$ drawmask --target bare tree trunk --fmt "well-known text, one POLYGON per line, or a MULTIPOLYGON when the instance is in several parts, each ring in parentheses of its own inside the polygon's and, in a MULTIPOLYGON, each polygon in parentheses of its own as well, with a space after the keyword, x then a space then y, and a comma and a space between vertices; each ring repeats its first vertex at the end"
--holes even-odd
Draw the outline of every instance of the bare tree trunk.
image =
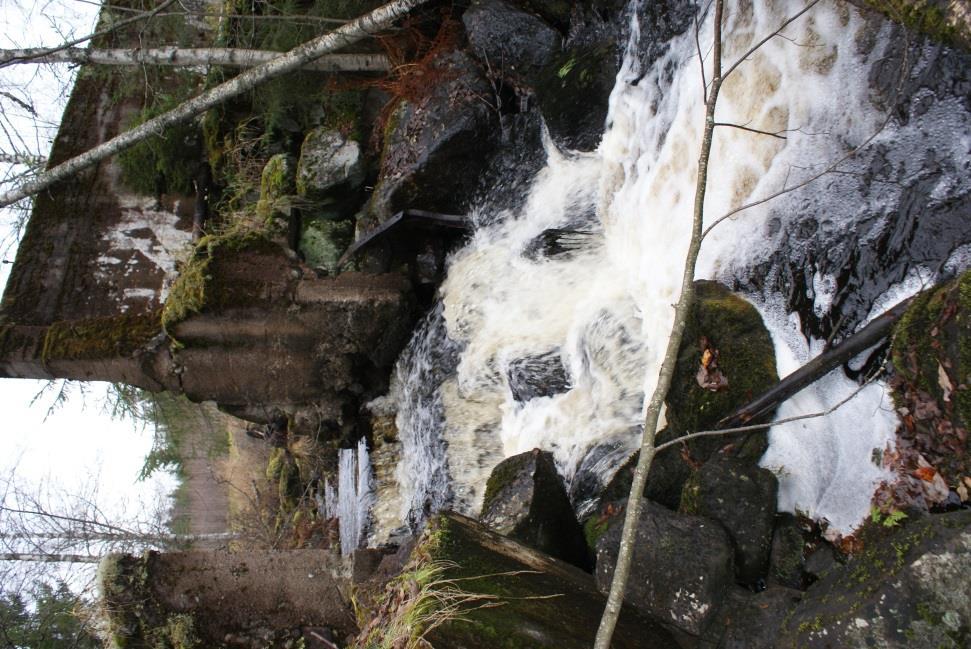
POLYGON ((694 277, 696 263, 701 244, 708 166, 715 124, 715 110, 722 81, 721 64, 721 28, 724 0, 716 0, 714 22, 713 75, 706 103, 705 125, 698 165, 691 237, 685 260, 680 298, 675 308, 674 321, 656 386, 646 412, 641 448, 628 501, 618 556, 604 613, 596 636, 595 649, 609 649, 614 630, 620 615, 631 565, 637 520, 639 516, 647 475, 655 453, 656 429, 661 409, 670 387, 687 319, 694 300, 694 277))
POLYGON ((10 552, 8 553, 0 553, 0 561, 18 561, 48 563, 98 563, 102 560, 100 556, 71 554, 56 554, 22 553, 10 552))
MULTIPOLYGON (((180 67, 203 66, 220 66, 242 68, 249 68, 265 64, 280 56, 280 52, 261 50, 230 48, 197 48, 161 47, 160 48, 104 49, 71 48, 53 51, 43 48, 0 50, 0 65, 15 64, 65 63, 111 65, 147 65, 180 67)), ((308 63, 301 69, 324 72, 383 72, 389 70, 389 62, 384 54, 338 54, 326 55, 308 63)))
POLYGON ((161 133, 166 128, 188 120, 225 101, 235 97, 265 82, 301 68, 311 61, 389 27, 398 19, 428 0, 394 0, 389 3, 333 31, 294 48, 268 63, 247 70, 234 78, 183 103, 174 109, 156 117, 102 144, 43 173, 0 196, 0 207, 4 207, 48 188, 57 182, 70 178, 82 170, 116 154, 153 135, 161 133))

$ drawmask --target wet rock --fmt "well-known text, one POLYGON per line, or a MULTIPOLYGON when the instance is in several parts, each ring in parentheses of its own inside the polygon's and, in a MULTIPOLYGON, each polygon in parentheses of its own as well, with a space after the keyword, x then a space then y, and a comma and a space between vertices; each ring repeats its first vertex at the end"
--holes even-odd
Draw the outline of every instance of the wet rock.
POLYGON ((603 240, 601 234, 590 230, 578 230, 558 228, 546 230, 529 242, 524 249, 523 256, 529 259, 536 261, 543 259, 568 259, 580 252, 601 244, 603 240))
MULTIPOLYGON (((599 442, 586 451, 571 481, 570 488, 570 497, 579 518, 584 525, 589 517, 595 514, 605 489, 617 467, 629 456, 632 436, 621 435, 614 438, 609 438, 599 442)), ((604 503, 626 499, 626 493, 616 497, 604 499, 604 503)), ((595 543, 590 543, 591 550, 595 549, 595 543)))
MULTIPOLYGON (((592 646, 605 601, 598 591, 591 575, 501 535, 470 519, 456 514, 445 514, 434 517, 412 553, 410 563, 395 581, 382 605, 358 638, 358 646, 396 646, 394 632, 414 609, 416 600, 407 593, 417 593, 424 598, 433 614, 438 610, 433 598, 452 583, 473 599, 455 615, 442 615, 435 621, 440 623, 425 636, 431 646, 470 649, 494 649, 498 647, 547 647, 561 649, 588 649, 592 646), (436 581, 427 579, 428 569, 437 570, 436 581)), ((676 645, 671 633, 626 605, 622 611, 611 647, 618 649, 670 649, 676 645)))
POLYGON ((565 392, 570 388, 570 381, 568 373, 562 362, 559 350, 554 350, 544 354, 516 359, 510 363, 507 375, 510 389, 515 401, 522 403, 540 397, 546 397, 565 392))
POLYGON ((781 623, 799 603, 802 593, 798 591, 782 587, 771 587, 763 592, 755 593, 739 588, 730 591, 715 620, 705 634, 704 641, 701 646, 722 649, 775 649, 781 623))
POLYGON ((370 229, 393 214, 405 208, 414 208, 450 214, 461 214, 467 211, 478 178, 497 142, 497 113, 483 98, 491 97, 494 91, 473 59, 463 52, 453 51, 441 56, 430 65, 427 74, 435 79, 426 95, 416 102, 402 101, 390 117, 386 128, 385 145, 378 182, 368 208, 368 212, 360 226, 364 231, 370 229))
POLYGON ((317 218, 305 219, 301 234, 299 248, 307 264, 331 274, 338 270, 337 263, 341 256, 353 240, 353 223, 349 221, 317 218))
MULTIPOLYGON (((689 317, 667 401, 667 428, 657 436, 660 444, 682 434, 711 429, 720 420, 778 381, 773 343, 759 313, 752 305, 716 282, 696 281, 696 301, 689 317), (697 376, 704 351, 709 345, 719 351, 718 366, 728 382, 727 388, 715 392, 698 385, 697 376)), ((762 431, 745 435, 703 437, 658 454, 652 466, 645 495, 672 508, 677 508, 684 483, 692 472, 692 467, 704 463, 718 450, 755 464, 767 448, 766 432, 762 431)))
POLYGON ((769 471, 737 458, 717 456, 710 460, 691 477, 684 487, 680 508, 682 512, 700 515, 716 521, 726 529, 734 545, 736 578, 742 584, 750 585, 764 579, 767 572, 771 547, 778 483, 776 477, 769 471))
POLYGON ((558 53, 537 77, 534 87, 540 110, 554 142, 561 148, 585 151, 591 151, 598 146, 604 131, 607 112, 607 101, 612 90, 619 65, 619 52, 612 38, 606 36, 601 41, 564 50, 558 53))
MULTIPOLYGON (((656 621, 670 625, 691 636, 701 636, 724 596, 733 583, 733 550, 728 535, 718 523, 701 517, 676 513, 645 499, 637 524, 632 565, 625 600, 656 621)), ((622 529, 620 518, 600 539, 597 546, 596 579, 601 592, 608 593, 617 557, 622 529)))
POLYGON ((506 459, 494 468, 487 484, 480 520, 486 525, 500 533, 552 556, 585 569, 589 567, 590 561, 582 530, 577 521, 561 479, 556 469, 551 453, 535 449, 506 459))
POLYGON ((549 62, 560 46, 560 34, 537 16, 517 8, 502 0, 476 0, 463 15, 462 19, 473 52, 497 74, 529 76, 549 62))
POLYGON ((844 565, 831 570, 807 591, 802 602, 785 622, 777 644, 780 649, 871 646, 892 649, 908 647, 967 647, 971 641, 971 512, 965 511, 917 519, 900 528, 872 527, 861 536, 861 549, 844 565))
POLYGON ((776 517, 770 556, 768 582, 799 590, 804 587, 803 568, 805 559, 804 552, 806 542, 801 528, 795 516, 788 513, 780 513, 776 517))
POLYGON ((296 192, 302 197, 319 204, 339 206, 347 202, 348 197, 359 189, 364 180, 365 169, 360 147, 357 142, 344 136, 338 131, 317 128, 309 132, 303 142, 296 172, 296 192))

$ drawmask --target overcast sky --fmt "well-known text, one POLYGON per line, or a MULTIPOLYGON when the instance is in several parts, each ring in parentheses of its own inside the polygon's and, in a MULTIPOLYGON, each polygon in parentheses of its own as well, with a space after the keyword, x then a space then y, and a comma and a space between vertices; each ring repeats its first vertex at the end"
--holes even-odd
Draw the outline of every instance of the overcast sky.
MULTIPOLYGON (((45 394, 31 403, 47 382, 17 379, 0 379, 0 489, 13 477, 20 489, 57 500, 62 493, 96 497, 99 507, 120 521, 133 520, 153 509, 158 498, 168 498, 176 483, 173 475, 159 472, 150 480, 139 482, 137 477, 146 453, 152 448, 152 428, 128 419, 113 419, 104 410, 107 384, 88 384, 83 396, 75 386, 65 404, 48 413, 57 390, 45 394)), ((67 67, 19 65, 0 69, 0 91, 30 102, 37 116, 4 97, 0 97, 4 111, 0 150, 7 154, 14 148, 46 156, 65 105, 71 73, 67 67)), ((89 34, 94 24, 98 5, 84 0, 53 0, 48 2, 27 0, 0 0, 0 42, 3 48, 48 46, 60 43, 70 34, 89 34)), ((17 214, 9 210, 0 210, 0 236, 4 261, 14 260, 16 239, 12 224, 17 214)), ((5 285, 10 266, 4 263, 0 272, 0 286, 5 285)))

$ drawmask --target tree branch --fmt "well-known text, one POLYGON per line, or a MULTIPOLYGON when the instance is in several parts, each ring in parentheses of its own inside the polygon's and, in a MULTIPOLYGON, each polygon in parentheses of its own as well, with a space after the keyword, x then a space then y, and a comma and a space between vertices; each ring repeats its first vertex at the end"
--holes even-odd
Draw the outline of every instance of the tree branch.
POLYGON ((655 453, 655 441, 659 416, 671 384, 677 358, 690 310, 694 301, 694 280, 695 268, 702 240, 702 230, 709 161, 714 132, 716 106, 723 79, 721 70, 722 42, 723 0, 716 0, 714 22, 713 76, 706 103, 705 125, 698 165, 691 237, 685 257, 680 298, 675 308, 674 321, 656 385, 646 412, 640 453, 634 474, 622 532, 617 560, 605 609, 595 640, 595 649, 609 649, 613 633, 621 611, 633 556, 633 548, 647 475, 655 453))
MULTIPOLYGON (((37 56, 46 56, 65 49, 71 48, 85 42, 111 33, 123 26, 154 17, 160 12, 175 2, 175 0, 164 0, 159 6, 152 10, 117 22, 106 28, 87 35, 64 43, 58 46, 50 48, 38 48, 36 49, 44 54, 37 54, 37 56)), ((24 61, 5 61, 0 64, 0 68, 18 62, 26 62, 24 61)))

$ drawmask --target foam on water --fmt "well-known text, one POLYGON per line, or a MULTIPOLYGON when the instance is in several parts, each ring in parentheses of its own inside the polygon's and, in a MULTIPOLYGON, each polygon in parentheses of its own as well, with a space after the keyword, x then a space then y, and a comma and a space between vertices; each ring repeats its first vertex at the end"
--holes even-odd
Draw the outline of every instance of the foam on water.
MULTIPOLYGON (((446 506, 474 514, 478 510, 489 472, 501 458, 537 447, 551 451, 568 484, 592 466, 604 481, 639 441, 645 392, 653 391, 679 293, 692 212, 704 111, 702 75, 691 30, 675 40, 649 70, 643 70, 635 55, 639 29, 634 20, 631 44, 611 97, 607 133, 595 154, 563 153, 547 142, 548 164, 537 176, 522 211, 502 219, 476 218, 487 225, 452 260, 442 291, 441 320, 419 333, 399 364, 398 421, 405 453, 398 475, 406 521, 419 522, 427 513, 446 506), (569 375, 569 390, 520 403, 513 398, 507 374, 514 360, 549 354, 558 355, 569 375), (585 246, 571 254, 546 258, 524 253, 542 232, 557 228, 584 230, 585 246), (433 377, 426 356, 445 343, 456 358, 433 377)), ((919 172, 918 151, 933 139, 939 155, 968 159, 968 143, 945 132, 967 133, 968 115, 959 106, 936 102, 924 117, 939 121, 945 135, 928 135, 920 123, 886 124, 867 78, 881 59, 890 27, 867 23, 849 5, 822 3, 755 52, 729 76, 722 91, 716 120, 783 135, 788 139, 719 126, 713 145, 706 205, 706 224, 740 206, 802 182, 861 144, 880 148, 888 163, 919 172)), ((831 416, 774 428, 763 465, 776 469, 781 481, 780 507, 828 519, 834 533, 847 533, 866 515, 875 486, 889 475, 870 458, 892 442, 896 421, 884 385, 874 382, 831 416)), ((742 286, 769 261, 785 235, 813 214, 816 239, 856 237, 857 220, 893 210, 901 190, 893 187, 864 192, 855 179, 864 163, 851 161, 807 190, 789 193, 722 222, 704 242, 696 276, 742 286)), ((789 313, 778 290, 770 286, 748 296, 762 314, 774 340, 780 374, 786 374, 819 353, 822 342, 805 338, 798 315, 789 313)), ((726 67, 803 6, 795 1, 726 3, 726 67)), ((838 371, 781 406, 779 418, 828 408, 858 387, 838 371)), ((836 277, 817 267, 805 297, 817 317, 830 311, 838 294, 836 277)), ((871 315, 918 288, 913 277, 872 306, 871 315)), ((957 180, 943 176, 934 191, 946 196, 957 180)), ((703 17, 700 41, 711 43, 710 15, 703 17)), ((574 503, 581 512, 591 504, 580 493, 574 503)), ((712 79, 709 52, 704 79, 712 79)))

